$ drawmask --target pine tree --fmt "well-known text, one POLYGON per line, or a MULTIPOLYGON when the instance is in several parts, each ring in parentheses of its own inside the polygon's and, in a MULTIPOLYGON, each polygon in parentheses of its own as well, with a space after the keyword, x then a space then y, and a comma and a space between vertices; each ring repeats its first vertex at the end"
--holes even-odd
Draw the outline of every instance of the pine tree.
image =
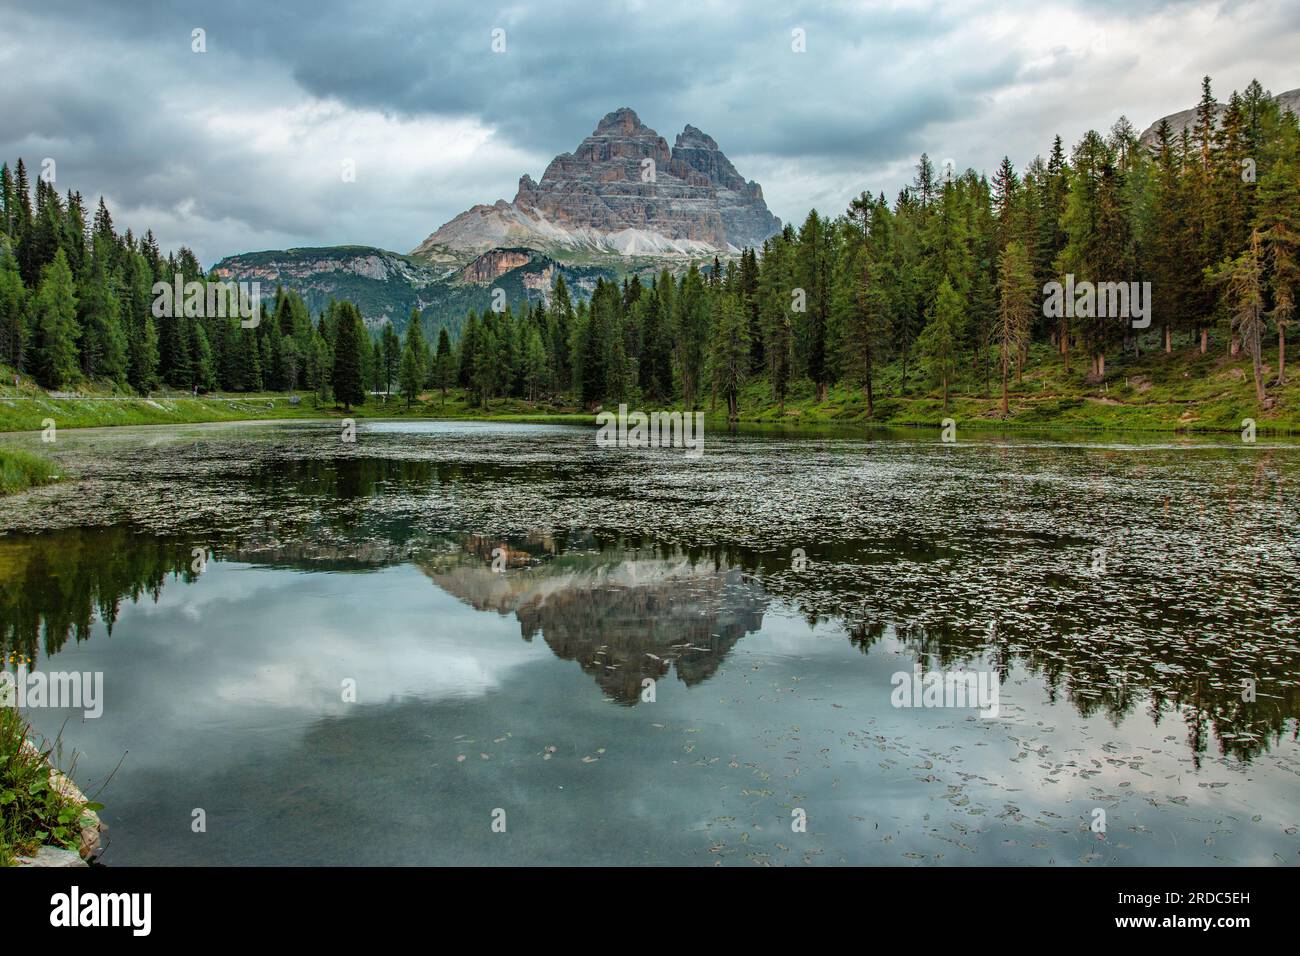
POLYGON ((1009 157, 1005 155, 993 179, 992 194, 994 214, 997 220, 996 235, 998 248, 1002 249, 1011 241, 1019 237, 1016 220, 1017 202, 1020 189, 1020 180, 1009 157))
POLYGON ((208 336, 202 325, 195 323, 191 326, 192 332, 192 343, 194 386, 198 392, 208 392, 216 387, 216 368, 213 353, 208 336))
POLYGON ((729 422, 736 422, 739 417, 739 395, 748 374, 751 355, 749 320, 736 295, 722 293, 718 295, 715 302, 714 334, 709 359, 709 367, 715 388, 726 400, 729 422))
POLYGON ((1266 399, 1263 382, 1262 363, 1262 334, 1265 327, 1264 311, 1263 254, 1259 230, 1253 230, 1247 250, 1235 258, 1226 259, 1208 274, 1210 281, 1221 286, 1225 306, 1229 313, 1233 332, 1239 336, 1252 360, 1256 398, 1262 406, 1266 399))
POLYGON ((15 233, 15 220, 16 211, 15 207, 16 199, 13 179, 7 163, 0 163, 0 236, 13 237, 15 233))
POLYGON ((449 388, 453 382, 455 374, 454 361, 448 332, 445 326, 440 328, 434 364, 433 381, 434 386, 440 390, 444 403, 449 388))
POLYGON ((1293 116, 1281 123, 1266 153, 1266 166, 1259 180, 1254 228, 1257 232, 1268 277, 1268 290, 1271 296, 1272 308, 1269 313, 1278 334, 1278 385, 1285 383, 1286 331, 1295 313, 1297 296, 1300 292, 1300 131, 1293 116))
POLYGON ((831 280, 830 231, 814 209, 808 215, 799 233, 794 265, 797 288, 802 288, 805 311, 795 315, 796 335, 806 374, 815 386, 817 402, 825 401, 830 379, 828 352, 828 328, 831 303, 831 280))
POLYGON ((608 344, 607 305, 607 285, 599 278, 586 321, 580 324, 581 366, 580 396, 584 408, 593 409, 599 405, 607 393, 606 368, 608 344))
POLYGON ((764 348, 767 372, 772 386, 773 399, 777 401, 782 415, 793 372, 793 349, 792 290, 794 286, 791 267, 793 231, 788 229, 765 243, 763 261, 759 283, 760 308, 765 344, 764 348))
POLYGON ((573 386, 573 373, 571 357, 571 346, 574 318, 572 302, 563 276, 557 274, 552 291, 551 300, 547 311, 550 355, 552 363, 551 376, 557 392, 567 393, 573 386))
POLYGON ((72 274, 63 251, 59 249, 51 263, 43 268, 40 282, 33 306, 35 326, 38 332, 35 361, 36 373, 41 385, 51 389, 59 389, 75 381, 79 373, 79 367, 76 342, 79 332, 76 316, 78 303, 72 274))
POLYGON ((142 395, 156 384, 159 358, 157 329, 152 314, 154 296, 152 292, 153 277, 147 258, 139 252, 131 252, 123 256, 121 280, 118 285, 120 307, 119 311, 126 334, 127 350, 127 379, 130 386, 142 395))
POLYGON ((675 297, 675 285, 668 271, 665 267, 656 279, 649 294, 645 296, 642 311, 642 348, 640 360, 639 379, 644 394, 653 400, 663 402, 670 400, 674 394, 672 328, 675 297))
POLYGON ((18 371, 24 368, 26 353, 28 295, 18 271, 17 262, 6 245, 0 245, 0 360, 18 371))
POLYGON ((336 402, 342 405, 344 412, 365 402, 364 370, 362 366, 361 350, 365 334, 360 314, 352 303, 345 301, 337 304, 333 317, 335 326, 334 359, 331 379, 336 402))
POLYGON ((849 366, 854 369, 865 390, 868 418, 875 415, 874 381, 877 367, 887 350, 890 327, 890 274, 893 216, 882 194, 870 207, 866 237, 851 264, 850 277, 856 283, 852 291, 856 307, 845 338, 849 366))
POLYGON ((457 370, 457 385, 468 390, 472 385, 480 335, 480 325, 476 314, 471 309, 463 327, 459 343, 459 362, 457 370))
POLYGON ((233 335, 233 363, 232 386, 234 390, 247 392, 258 391, 263 387, 259 344, 255 332, 248 328, 237 328, 233 335))
POLYGON ((381 336, 382 348, 383 386, 386 396, 391 392, 392 383, 397 376, 402 354, 402 347, 401 342, 392 324, 385 323, 381 336))
POLYGON ((406 401, 406 407, 410 408, 418 397, 424 377, 420 354, 408 335, 406 344, 403 349, 401 363, 399 371, 399 384, 406 401))
POLYGON ((502 368, 500 358, 501 348, 496 329, 496 323, 491 312, 485 312, 479 325, 476 337, 470 380, 470 389, 480 407, 486 408, 497 392, 501 379, 502 368))
POLYGON ((120 320, 120 302, 114 289, 110 287, 105 268, 108 248, 113 239, 98 234, 94 241, 94 250, 90 271, 81 284, 81 290, 78 300, 78 320, 83 333, 81 348, 82 370, 88 378, 100 377, 125 384, 127 368, 127 339, 120 320))
MULTIPOLYGON (((963 314, 962 300, 945 275, 940 285, 930 319, 919 340, 921 352, 932 376, 940 380, 942 387, 944 412, 949 408, 949 386, 957 371, 959 330, 963 314)), ((1018 252, 1021 257, 1020 266, 1028 270, 1028 259, 1018 252)), ((1005 367, 1004 363, 1004 396, 1005 392, 1005 367)))
MULTIPOLYGON (((524 375, 526 394, 529 402, 536 402, 543 383, 548 372, 547 365, 547 358, 539 329, 534 326, 530 326, 527 333, 524 348, 524 375)), ((440 340, 439 351, 439 360, 442 360, 442 343, 440 340)))
POLYGON ((998 337, 1001 373, 1001 409, 1004 415, 1009 413, 1008 380, 1011 366, 1020 352, 1033 318, 1033 303, 1036 288, 1031 265, 1023 246, 1018 242, 1010 242, 999 258, 999 292, 998 337))
POLYGON ((739 277, 739 292, 742 310, 745 314, 751 346, 751 352, 749 368, 750 373, 760 373, 764 367, 764 358, 759 283, 759 267, 756 251, 752 248, 746 248, 742 253, 739 277))
POLYGON ((707 289, 699 269, 693 263, 683 278, 675 298, 676 312, 672 326, 677 371, 682 388, 683 400, 688 409, 696 408, 703 379, 710 308, 707 289))

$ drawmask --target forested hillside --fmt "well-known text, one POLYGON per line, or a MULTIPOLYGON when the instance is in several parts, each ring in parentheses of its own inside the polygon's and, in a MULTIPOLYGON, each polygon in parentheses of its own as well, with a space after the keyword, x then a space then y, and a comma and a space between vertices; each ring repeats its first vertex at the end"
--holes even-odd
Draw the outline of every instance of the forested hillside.
MULTIPOLYGON (((1175 138, 1164 123, 1148 148, 1122 116, 1106 134, 1089 131, 1068 152, 1060 138, 1020 169, 1007 157, 993 174, 941 170, 923 154, 913 182, 893 199, 863 191, 839 217, 817 213, 730 261, 649 279, 599 280, 589 301, 577 301, 559 275, 546 303, 500 297, 499 308, 467 313, 457 342, 443 331, 433 343, 414 321, 401 341, 390 325, 372 336, 352 304, 333 302, 313 317, 298 294, 277 292, 256 329, 241 328, 237 319, 198 317, 155 319, 150 311, 152 283, 201 274, 188 249, 163 258, 152 235, 117 234, 102 199, 89 224, 83 198, 36 181, 34 205, 26 166, 4 167, 0 225, 0 360, 56 390, 93 377, 143 392, 160 384, 204 390, 308 389, 353 405, 370 389, 400 388, 412 401, 425 388, 462 389, 480 406, 502 397, 587 408, 613 402, 714 407, 741 418, 744 401, 770 401, 779 412, 790 394, 808 389, 819 402, 833 389, 859 391, 870 419, 887 386, 890 397, 930 394, 946 408, 963 395, 998 397, 1004 413, 1019 383, 1049 361, 1056 385, 1107 387, 1120 367, 1149 352, 1220 352, 1245 370, 1261 413, 1277 406, 1286 378, 1285 349, 1300 277, 1300 127, 1256 82, 1218 108, 1206 77, 1196 122, 1175 138), (1151 322, 1148 329, 1114 317, 1056 315, 1044 306, 1046 284, 1068 275, 1081 282, 1151 283, 1151 322)), ((1185 376, 1182 392, 1197 395, 1198 382, 1185 376)))

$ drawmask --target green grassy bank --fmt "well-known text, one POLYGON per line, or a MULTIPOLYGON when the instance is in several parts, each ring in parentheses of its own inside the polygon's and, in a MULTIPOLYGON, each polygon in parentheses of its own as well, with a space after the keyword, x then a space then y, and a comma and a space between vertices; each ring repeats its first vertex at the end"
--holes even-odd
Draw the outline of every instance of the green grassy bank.
MULTIPOLYGON (((858 384, 837 384, 819 402, 809 381, 794 382, 783 406, 774 400, 768 380, 756 377, 745 386, 739 402, 741 422, 796 427, 808 426, 937 426, 948 416, 968 430, 1014 428, 1158 432, 1241 431, 1243 419, 1255 419, 1260 434, 1300 434, 1300 368, 1277 386, 1275 352, 1265 353, 1267 399, 1264 407, 1257 403, 1248 359, 1228 356, 1221 345, 1202 355, 1195 346, 1110 359, 1105 377, 1098 381, 1088 378, 1078 355, 1068 372, 1059 355, 1045 345, 1033 348, 1021 379, 1011 382, 1008 413, 1002 413, 998 377, 969 367, 952 386, 946 411, 940 390, 914 366, 905 372, 898 362, 882 368, 876 378, 874 407, 869 414, 864 388, 858 384)), ((345 417, 343 410, 308 393, 230 394, 198 397, 156 394, 147 398, 86 387, 75 397, 53 395, 26 383, 0 389, 0 431, 40 431, 48 418, 61 428, 305 418, 345 417)), ((592 415, 572 405, 498 398, 481 408, 461 389, 447 395, 425 392, 411 405, 401 396, 370 396, 365 404, 346 413, 351 417, 409 418, 591 423, 592 415)), ((725 404, 706 393, 700 402, 713 428, 726 423, 725 404)), ((671 403, 629 403, 635 408, 673 407, 671 403)))

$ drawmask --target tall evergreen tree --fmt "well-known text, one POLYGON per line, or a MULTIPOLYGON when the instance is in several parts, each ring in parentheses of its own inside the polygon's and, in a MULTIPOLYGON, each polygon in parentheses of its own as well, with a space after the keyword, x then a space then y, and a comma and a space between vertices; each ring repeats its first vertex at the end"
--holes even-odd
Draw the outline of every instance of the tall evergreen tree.
POLYGON ((1001 378, 1001 411, 1009 414, 1008 381, 1010 369, 1019 354, 1032 322, 1035 285, 1031 264, 1023 246, 1018 242, 1012 242, 1003 250, 999 262, 999 289, 998 338, 1001 378))
POLYGON ((33 307, 37 339, 35 351, 35 369, 38 380, 45 388, 60 389, 75 381, 79 374, 77 343, 79 332, 77 321, 77 298, 72 273, 62 250, 58 250, 52 262, 43 268, 33 307))
POLYGON ((365 402, 364 371, 362 365, 361 351, 365 334, 360 314, 352 303, 345 301, 337 304, 334 314, 335 333, 334 350, 334 361, 331 379, 336 402, 342 405, 345 412, 365 402))

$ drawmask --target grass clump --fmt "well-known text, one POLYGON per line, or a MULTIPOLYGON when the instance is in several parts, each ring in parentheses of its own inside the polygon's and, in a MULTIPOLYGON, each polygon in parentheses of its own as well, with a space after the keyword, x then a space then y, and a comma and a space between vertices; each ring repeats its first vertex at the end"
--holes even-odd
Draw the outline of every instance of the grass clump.
MULTIPOLYGON (((17 856, 31 856, 44 844, 77 852, 80 846, 81 820, 86 811, 98 811, 102 806, 71 799, 52 784, 48 749, 43 751, 28 741, 29 725, 14 706, 0 706, 0 866, 13 866, 17 856)), ((7 685, 0 682, 0 694, 7 685)))
POLYGON ((57 470, 53 462, 34 454, 17 449, 0 448, 0 495, 12 494, 34 487, 50 483, 57 478, 57 470))

